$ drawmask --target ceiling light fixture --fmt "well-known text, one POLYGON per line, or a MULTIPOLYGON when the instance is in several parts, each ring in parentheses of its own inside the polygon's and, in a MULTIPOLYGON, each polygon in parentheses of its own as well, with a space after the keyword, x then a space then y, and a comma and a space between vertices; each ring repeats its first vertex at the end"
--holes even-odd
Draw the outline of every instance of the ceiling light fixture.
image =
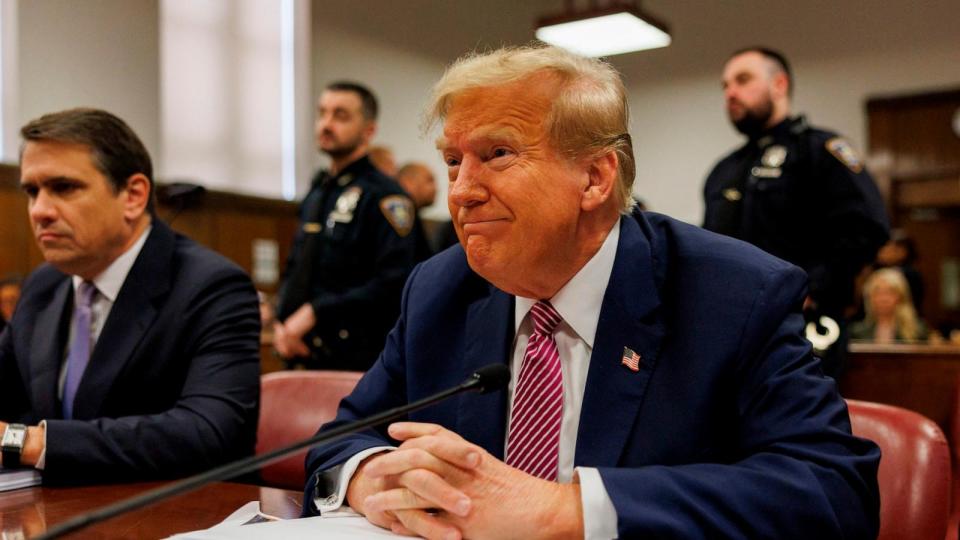
POLYGON ((536 36, 539 40, 571 51, 584 56, 593 57, 607 56, 668 46, 672 41, 667 25, 643 12, 635 2, 630 1, 612 0, 604 7, 599 6, 596 0, 591 0, 589 9, 579 11, 575 9, 573 0, 566 0, 566 11, 559 15, 541 18, 537 25, 536 36))

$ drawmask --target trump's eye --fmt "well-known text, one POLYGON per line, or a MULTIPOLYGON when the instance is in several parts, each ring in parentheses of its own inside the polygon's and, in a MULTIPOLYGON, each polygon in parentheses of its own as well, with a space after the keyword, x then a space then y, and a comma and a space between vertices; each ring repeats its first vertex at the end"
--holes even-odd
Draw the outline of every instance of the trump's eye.
POLYGON ((448 156, 444 158, 445 162, 448 167, 455 167, 459 165, 460 164, 460 160, 455 157, 449 156, 448 156))

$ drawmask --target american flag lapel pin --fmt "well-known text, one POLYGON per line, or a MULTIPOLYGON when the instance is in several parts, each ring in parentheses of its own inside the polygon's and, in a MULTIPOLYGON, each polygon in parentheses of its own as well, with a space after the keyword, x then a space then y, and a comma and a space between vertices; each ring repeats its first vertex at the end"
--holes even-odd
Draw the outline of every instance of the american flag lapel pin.
POLYGON ((623 356, 621 362, 624 365, 629 369, 635 372, 639 372, 639 365, 642 359, 640 355, 636 352, 628 347, 624 347, 623 356))

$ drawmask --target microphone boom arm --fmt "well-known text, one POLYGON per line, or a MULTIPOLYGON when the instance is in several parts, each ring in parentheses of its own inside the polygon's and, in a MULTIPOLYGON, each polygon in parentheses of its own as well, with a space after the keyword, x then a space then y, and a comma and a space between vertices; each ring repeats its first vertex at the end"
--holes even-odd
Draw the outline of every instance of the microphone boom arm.
POLYGON ((287 446, 262 454, 248 457, 183 479, 75 517, 53 527, 35 538, 41 540, 53 539, 115 516, 172 496, 192 491, 208 483, 224 480, 247 473, 280 460, 300 449, 337 440, 347 435, 400 418, 412 412, 422 409, 458 394, 471 390, 485 393, 502 388, 509 380, 509 368, 502 364, 492 364, 479 369, 459 385, 411 403, 391 409, 357 421, 348 423, 287 446))

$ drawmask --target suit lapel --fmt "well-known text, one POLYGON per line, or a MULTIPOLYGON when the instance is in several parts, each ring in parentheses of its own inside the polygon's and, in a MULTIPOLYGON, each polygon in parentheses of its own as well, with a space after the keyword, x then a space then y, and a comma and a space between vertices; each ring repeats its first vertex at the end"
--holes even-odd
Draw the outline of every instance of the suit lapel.
POLYGON ((57 397, 59 372, 64 358, 64 348, 69 335, 69 327, 72 311, 72 283, 68 276, 55 288, 51 301, 37 314, 31 340, 29 368, 32 408, 38 418, 60 418, 62 414, 57 397))
MULTIPOLYGON (((509 366, 513 332, 513 297, 488 284, 488 293, 469 305, 467 314, 465 333, 465 347, 462 372, 464 376, 486 365, 499 362, 509 366)), ((466 439, 482 447, 495 456, 502 459, 504 451, 506 407, 506 390, 485 394, 467 394, 460 397, 456 431, 466 439)))
POLYGON ((658 280, 650 245, 637 220, 642 218, 621 218, 621 234, 613 269, 601 308, 597 333, 591 358, 580 419, 574 464, 599 467, 616 465, 634 425, 650 378, 655 368, 664 334, 664 328, 658 308, 659 304, 658 280), (634 371, 622 363, 625 346, 641 356, 638 371, 634 371))
POLYGON ((77 391, 74 412, 75 418, 93 418, 101 416, 100 411, 103 401, 120 373, 132 358, 136 348, 146 333, 157 314, 156 299, 166 294, 170 287, 170 274, 169 267, 175 240, 173 232, 159 220, 154 220, 151 232, 120 290, 91 355, 90 361, 77 391))

